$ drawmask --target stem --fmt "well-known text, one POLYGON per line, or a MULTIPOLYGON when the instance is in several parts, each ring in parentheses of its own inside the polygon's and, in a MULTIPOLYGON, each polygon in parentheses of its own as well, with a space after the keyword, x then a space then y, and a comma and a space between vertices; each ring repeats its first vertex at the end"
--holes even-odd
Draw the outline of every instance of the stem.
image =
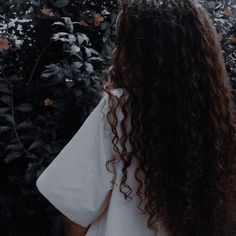
POLYGON ((24 147, 23 143, 21 141, 16 129, 15 117, 14 106, 13 90, 13 86, 12 84, 10 85, 11 89, 11 108, 13 120, 14 121, 13 125, 13 129, 18 142, 27 156, 28 158, 30 155, 30 154, 24 147))
POLYGON ((42 51, 39 56, 36 60, 36 63, 35 63, 32 71, 30 75, 29 80, 27 83, 27 85, 31 83, 32 80, 36 70, 38 67, 39 63, 41 60, 46 51, 49 47, 49 43, 42 51))

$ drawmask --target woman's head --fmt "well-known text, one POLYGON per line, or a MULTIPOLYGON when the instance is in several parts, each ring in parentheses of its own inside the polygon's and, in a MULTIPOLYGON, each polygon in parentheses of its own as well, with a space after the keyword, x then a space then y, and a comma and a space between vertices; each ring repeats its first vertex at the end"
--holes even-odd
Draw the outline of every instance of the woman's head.
MULTIPOLYGON (((148 226, 156 230, 156 222, 161 221, 167 228, 171 236, 225 236, 233 235, 233 224, 236 208, 236 172, 235 168, 236 152, 236 115, 228 79, 216 31, 206 11, 195 0, 123 0, 117 22, 117 37, 118 43, 112 57, 112 65, 107 74, 107 84, 103 87, 109 95, 110 110, 107 117, 114 134, 113 144, 119 160, 123 162, 123 177, 119 189, 128 199, 132 191, 131 187, 127 185, 127 169, 135 158, 138 163, 135 175, 139 188, 137 194, 142 202, 143 195, 147 200, 144 211, 149 215, 148 226), (124 115, 121 125, 122 135, 118 134, 116 111, 119 104, 124 115), (121 86, 128 95, 117 98, 111 94, 110 90, 121 86), (129 141, 132 150, 127 150, 126 145, 129 141), (117 147, 119 143, 123 148, 120 152, 117 147), (131 124, 131 130, 127 129, 129 120, 131 124), (145 179, 140 178, 141 173, 145 173, 145 179)), ((110 160, 107 165, 118 160, 110 160)))
POLYGON ((124 86, 132 89, 134 85, 150 87, 155 86, 160 82, 161 77, 171 77, 179 72, 183 72, 187 73, 194 70, 204 69, 206 65, 202 59, 206 55, 210 54, 213 59, 220 53, 220 47, 216 31, 206 12, 200 6, 196 1, 182 0, 167 0, 163 1, 153 0, 148 1, 146 0, 125 0, 121 2, 121 8, 117 22, 117 37, 118 43, 113 55, 113 70, 117 69, 116 73, 120 73, 120 76, 113 81, 118 86, 124 86))

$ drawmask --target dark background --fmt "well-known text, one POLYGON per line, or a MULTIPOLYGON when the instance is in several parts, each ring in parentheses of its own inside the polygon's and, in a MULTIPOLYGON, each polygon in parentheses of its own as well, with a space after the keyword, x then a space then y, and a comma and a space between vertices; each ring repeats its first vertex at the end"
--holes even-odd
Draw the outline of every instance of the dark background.
MULTIPOLYGON (((35 186, 36 179, 55 157, 76 132, 100 99, 101 85, 103 78, 102 71, 109 66, 111 53, 114 46, 114 40, 115 36, 114 25, 117 14, 117 1, 65 0, 34 0, 30 1, 22 0, 0 0, 0 235, 5 236, 40 236, 63 235, 62 217, 38 192, 35 186)), ((221 43, 227 69, 233 88, 236 89, 236 4, 234 0, 222 1, 208 1, 200 0, 209 13, 216 26, 221 43)), ((236 95, 233 89, 232 93, 236 95)))

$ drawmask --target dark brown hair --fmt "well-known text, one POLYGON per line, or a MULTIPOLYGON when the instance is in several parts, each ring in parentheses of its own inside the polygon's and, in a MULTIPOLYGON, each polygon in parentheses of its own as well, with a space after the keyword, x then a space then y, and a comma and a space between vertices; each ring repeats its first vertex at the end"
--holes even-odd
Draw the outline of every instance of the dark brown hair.
POLYGON ((117 25, 117 46, 113 53, 112 65, 107 73, 107 82, 103 88, 109 95, 109 102, 110 110, 106 116, 114 135, 113 141, 114 149, 117 155, 107 163, 108 168, 117 161, 123 161, 123 175, 119 190, 129 199, 133 190, 127 183, 127 169, 135 159, 138 164, 136 168, 135 176, 139 188, 136 193, 140 199, 139 207, 148 215, 148 227, 158 232, 157 221, 162 222, 171 236, 230 236, 235 235, 234 226, 236 207, 236 114, 229 83, 216 30, 206 11, 194 0, 123 0, 121 4, 121 8, 117 25), (122 136, 118 135, 118 120, 116 111, 119 106, 124 116, 121 122, 122 136), (125 94, 119 98, 110 93, 113 88, 124 88, 125 94), (140 204, 147 198, 144 209, 140 204), (127 149, 127 143, 131 145, 131 150, 127 149), (128 120, 132 128, 128 130, 128 120), (143 180, 140 175, 144 174, 143 180))

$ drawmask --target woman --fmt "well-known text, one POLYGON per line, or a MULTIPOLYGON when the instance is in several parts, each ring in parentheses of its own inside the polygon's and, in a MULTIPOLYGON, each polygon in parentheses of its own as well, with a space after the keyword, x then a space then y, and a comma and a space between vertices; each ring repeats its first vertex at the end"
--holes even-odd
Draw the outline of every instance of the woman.
POLYGON ((60 211, 76 224, 78 235, 99 236, 144 236, 148 235, 169 236, 236 236, 234 224, 236 208, 236 115, 228 79, 216 31, 205 10, 195 0, 124 0, 121 5, 121 9, 117 22, 117 46, 113 53, 112 65, 107 74, 107 82, 104 88, 106 94, 78 132, 37 181, 38 188, 60 211))

